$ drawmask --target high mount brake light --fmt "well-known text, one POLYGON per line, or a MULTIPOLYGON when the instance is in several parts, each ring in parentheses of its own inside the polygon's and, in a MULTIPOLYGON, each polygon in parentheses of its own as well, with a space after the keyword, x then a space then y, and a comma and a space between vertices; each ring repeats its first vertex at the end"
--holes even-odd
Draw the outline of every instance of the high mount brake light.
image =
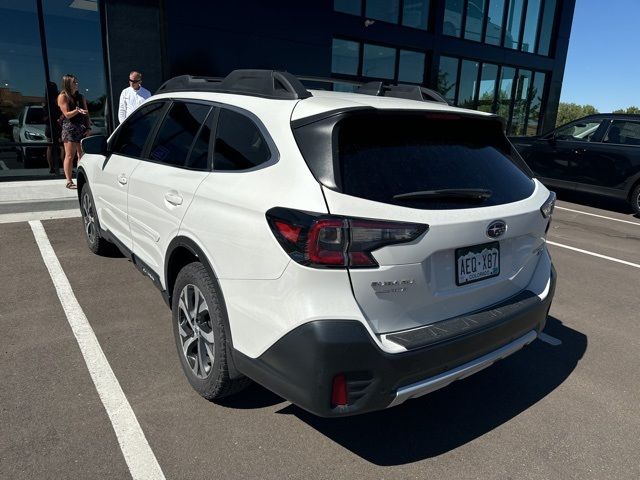
POLYGON ((374 268, 379 266, 370 253, 385 246, 413 241, 428 230, 428 225, 399 222, 383 221, 307 213, 278 207, 268 211, 266 215, 268 222, 275 237, 286 252, 297 262, 304 265, 321 268, 325 267, 334 268, 374 268))

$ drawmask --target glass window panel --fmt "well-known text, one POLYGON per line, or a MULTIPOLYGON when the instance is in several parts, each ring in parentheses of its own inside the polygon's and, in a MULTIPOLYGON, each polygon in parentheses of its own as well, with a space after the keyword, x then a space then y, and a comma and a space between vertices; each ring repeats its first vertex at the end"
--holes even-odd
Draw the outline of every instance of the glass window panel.
POLYGON ((403 8, 402 24, 406 26, 423 29, 427 30, 428 26, 430 0, 405 0, 403 8))
POLYGON ((369 18, 394 23, 398 23, 399 17, 399 8, 400 0, 366 0, 366 12, 365 16, 369 18))
POLYGON ((214 165, 214 170, 245 170, 259 165, 269 160, 272 155, 260 131, 253 121, 243 115, 223 108, 220 112, 216 133, 214 165))
POLYGON ((503 118, 508 119, 510 105, 511 103, 513 86, 513 82, 515 75, 515 69, 510 67, 503 67, 500 80, 500 84, 498 94, 498 115, 502 116, 503 118))
POLYGON ((460 83, 458 97, 457 105, 464 108, 475 108, 475 93, 479 66, 478 62, 463 60, 461 67, 460 83))
POLYGON ((53 82, 57 82, 59 87, 64 74, 70 73, 76 76, 79 82, 79 91, 86 99, 90 115, 93 122, 91 134, 106 134, 105 125, 106 85, 103 58, 100 21, 97 2, 89 1, 82 2, 82 6, 68 0, 48 0, 43 2, 45 31, 47 43, 50 77, 53 82), (69 38, 69 25, 73 25, 73 42, 69 38))
POLYGON ((485 63, 482 67, 482 71, 480 85, 477 109, 486 112, 493 112, 493 106, 498 76, 498 66, 496 65, 485 63))
POLYGON ((362 10, 361 9, 361 0, 334 0, 334 11, 350 14, 357 15, 361 15, 362 10))
POLYGON ((544 94, 545 74, 537 71, 534 76, 533 87, 531 93, 531 102, 529 108, 529 116, 528 118, 526 135, 536 135, 538 132, 541 115, 542 101, 544 94))
POLYGON ((581 141, 586 142, 591 141, 593 136, 600 126, 603 120, 582 121, 578 121, 570 124, 558 129, 555 135, 555 139, 562 141, 581 141))
POLYGON ((360 47, 358 42, 337 39, 333 39, 332 50, 332 72, 353 75, 357 75, 358 73, 359 53, 360 47))
POLYGON ((529 0, 528 2, 521 50, 524 51, 533 53, 535 49, 535 45, 541 0, 529 0))
POLYGON ((193 146, 187 162, 187 167, 202 170, 207 170, 210 168, 208 159, 209 147, 212 129, 212 124, 215 116, 213 110, 209 115, 199 134, 198 138, 193 146))
POLYGON ((446 35, 460 37, 461 35, 461 30, 463 6, 464 0, 446 0, 444 17, 443 32, 446 35))
POLYGON ((506 32, 503 46, 517 50, 520 31, 523 5, 523 0, 510 0, 508 13, 507 17, 506 32))
POLYGON ((611 125, 603 141, 609 143, 631 145, 640 145, 640 122, 628 121, 614 120, 611 125))
POLYGON ((396 49, 387 47, 365 44, 364 48, 363 69, 362 74, 363 76, 379 78, 392 79, 394 78, 395 65, 396 49))
POLYGON ((525 117, 527 108, 532 99, 531 97, 532 87, 531 89, 532 72, 525 70, 518 70, 517 78, 517 82, 512 114, 511 125, 509 130, 509 134, 514 135, 525 135, 525 117))
POLYGON ((487 26, 485 39, 485 43, 495 45, 500 45, 503 27, 503 17, 505 5, 505 0, 489 0, 487 26))
POLYGON ((208 105, 175 102, 172 106, 162 123, 149 154, 150 159, 164 164, 182 167, 186 166, 187 156, 196 136, 210 109, 208 105))
POLYGON ((440 60, 438 76, 438 87, 437 85, 438 92, 442 94, 448 101, 452 102, 455 100, 459 60, 455 58, 447 57, 442 56, 440 60))
POLYGON ((425 54, 420 52, 400 50, 399 70, 398 77, 398 81, 417 83, 422 83, 424 79, 424 74, 425 54))
POLYGON ((468 0, 464 38, 478 42, 481 40, 482 28, 484 16, 484 12, 485 0, 468 0))
POLYGON ((538 49, 538 54, 547 56, 549 54, 549 50, 553 28, 556 6, 556 0, 545 0, 543 8, 543 17, 540 32, 540 37, 538 49))

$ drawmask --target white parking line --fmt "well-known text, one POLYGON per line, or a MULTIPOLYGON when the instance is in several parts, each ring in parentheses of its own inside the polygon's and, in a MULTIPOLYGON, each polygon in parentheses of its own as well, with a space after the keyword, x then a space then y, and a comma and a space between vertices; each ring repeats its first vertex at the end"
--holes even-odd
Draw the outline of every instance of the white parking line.
POLYGON ((563 210, 586 215, 605 219, 635 225, 640 227, 640 222, 636 222, 609 217, 601 215, 591 213, 577 210, 564 207, 561 207, 556 205, 555 208, 561 210, 563 210))
POLYGON ((561 244, 547 240, 547 244, 564 248, 586 254, 600 258, 637 268, 640 268, 640 264, 637 264, 619 259, 612 257, 607 256, 593 252, 561 244))
POLYGON ((40 221, 29 221, 30 225, 44 261, 52 280, 61 303, 97 391, 111 422, 126 462, 133 479, 163 480, 165 477, 130 405, 79 303, 52 247, 43 226, 40 221))
POLYGON ((42 220, 59 219, 81 217, 80 209, 76 208, 74 209, 69 209, 53 211, 31 212, 10 213, 4 214, 0 214, 0 224, 22 222, 36 220, 42 220))

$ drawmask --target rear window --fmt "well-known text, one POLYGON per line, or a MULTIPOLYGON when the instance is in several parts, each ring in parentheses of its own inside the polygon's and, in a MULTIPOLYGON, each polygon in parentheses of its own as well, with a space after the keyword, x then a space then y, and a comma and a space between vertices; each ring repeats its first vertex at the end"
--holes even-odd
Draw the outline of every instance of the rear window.
POLYGON ((512 148, 502 132, 500 123, 494 119, 488 120, 441 114, 397 114, 370 113, 346 117, 337 124, 337 155, 342 193, 375 201, 422 209, 449 209, 492 206, 521 200, 531 195, 534 189, 532 180, 519 165, 519 159, 512 157, 512 148), (418 192, 428 192, 411 198, 395 199, 396 195, 410 194, 418 192), (475 191, 480 192, 478 198, 472 198, 475 191))

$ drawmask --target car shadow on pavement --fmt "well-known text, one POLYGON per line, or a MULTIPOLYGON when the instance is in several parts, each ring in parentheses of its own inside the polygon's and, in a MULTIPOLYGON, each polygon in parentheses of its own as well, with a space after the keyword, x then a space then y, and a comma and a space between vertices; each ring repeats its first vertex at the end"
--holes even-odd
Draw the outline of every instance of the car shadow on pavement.
POLYGON ((332 440, 371 463, 382 466, 402 465, 437 456, 463 445, 487 433, 512 419, 551 393, 572 373, 587 349, 587 336, 564 325, 557 318, 549 317, 545 333, 562 341, 561 346, 552 346, 539 340, 512 356, 472 376, 433 393, 388 410, 352 417, 333 419, 319 418, 291 404, 277 413, 292 414, 332 440))
POLYGON ((631 215, 636 218, 640 218, 640 216, 633 214, 633 211, 629 203, 622 199, 614 198, 582 192, 552 188, 556 193, 559 200, 577 204, 610 211, 628 215, 631 215))

